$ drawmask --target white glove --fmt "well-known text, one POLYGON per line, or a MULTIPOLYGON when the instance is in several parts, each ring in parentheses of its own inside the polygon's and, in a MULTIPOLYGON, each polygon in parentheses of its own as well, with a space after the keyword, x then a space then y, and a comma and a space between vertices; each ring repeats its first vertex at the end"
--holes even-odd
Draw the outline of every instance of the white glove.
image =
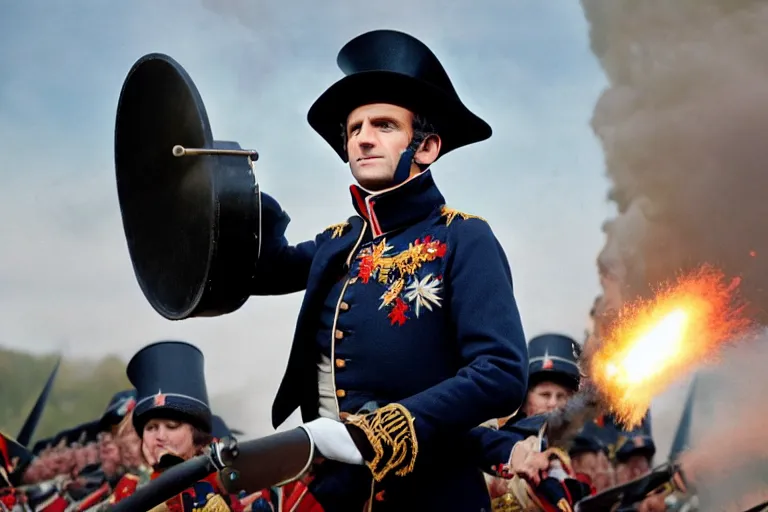
POLYGON ((327 418, 322 417, 300 426, 309 433, 316 448, 322 456, 328 459, 355 465, 364 465, 363 457, 352 439, 345 425, 337 421, 327 418))

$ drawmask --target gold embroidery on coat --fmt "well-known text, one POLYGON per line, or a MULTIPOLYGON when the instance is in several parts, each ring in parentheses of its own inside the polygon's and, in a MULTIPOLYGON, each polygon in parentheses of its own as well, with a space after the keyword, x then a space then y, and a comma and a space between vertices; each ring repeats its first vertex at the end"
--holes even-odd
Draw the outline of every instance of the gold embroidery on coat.
POLYGON ((425 263, 434 261, 445 256, 447 249, 446 244, 428 235, 423 238, 410 243, 407 248, 398 254, 386 255, 393 247, 387 244, 386 239, 362 250, 356 258, 360 261, 357 272, 357 277, 366 284, 373 280, 388 287, 381 297, 380 309, 391 306, 389 317, 392 324, 403 325, 408 318, 406 313, 412 309, 418 318, 422 309, 432 310, 433 307, 440 307, 442 288, 442 276, 431 274, 421 277, 416 274, 425 263))
POLYGON ((332 239, 342 236, 345 230, 349 225, 348 221, 347 222, 339 223, 328 226, 323 232, 332 231, 331 236, 332 239))
POLYGON ((413 471, 418 450, 418 445, 413 418, 409 411, 402 405, 393 403, 378 409, 372 413, 365 415, 353 415, 348 418, 348 423, 356 426, 362 430, 366 436, 374 451, 375 456, 373 460, 367 464, 371 470, 376 481, 381 482, 388 473, 393 472, 398 476, 405 476, 413 471))
POLYGON ((203 507, 194 508, 192 512, 231 512, 230 507, 226 503, 222 496, 218 494, 209 494, 207 497, 207 501, 203 507))
POLYGON ((484 222, 488 222, 484 218, 466 213, 460 211, 446 206, 443 206, 441 210, 441 215, 446 218, 446 226, 450 225, 453 220, 457 217, 459 217, 463 220, 466 220, 470 218, 481 220, 484 222))

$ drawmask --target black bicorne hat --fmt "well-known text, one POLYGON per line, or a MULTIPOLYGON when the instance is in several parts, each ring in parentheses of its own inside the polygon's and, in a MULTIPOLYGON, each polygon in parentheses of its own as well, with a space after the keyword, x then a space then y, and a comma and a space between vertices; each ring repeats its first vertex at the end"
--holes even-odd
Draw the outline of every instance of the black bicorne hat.
POLYGON ((147 422, 155 418, 165 418, 189 423, 208 434, 212 432, 212 416, 209 404, 204 371, 204 356, 198 348, 188 343, 179 341, 161 341, 149 345, 140 350, 130 361, 127 368, 127 375, 137 392, 136 403, 133 413, 132 422, 140 437, 147 422))
POLYGON ((577 391, 579 387, 581 375, 578 361, 581 354, 581 347, 576 341, 568 336, 560 334, 543 334, 530 340, 528 345, 529 363, 529 388, 539 382, 546 380, 554 381, 570 389, 577 391))
POLYGON ((361 35, 348 42, 338 54, 337 63, 346 76, 335 83, 317 99, 308 112, 308 122, 334 149, 344 162, 348 161, 342 135, 349 113, 363 105, 377 103, 387 103, 397 105, 424 116, 435 128, 442 140, 441 155, 463 146, 488 139, 492 134, 491 127, 463 104, 442 65, 434 54, 425 44, 408 34, 391 30, 375 30, 361 35))
POLYGON ((119 424, 126 415, 135 407, 136 401, 136 389, 130 389, 117 392, 111 398, 100 420, 100 430, 107 431, 119 424))

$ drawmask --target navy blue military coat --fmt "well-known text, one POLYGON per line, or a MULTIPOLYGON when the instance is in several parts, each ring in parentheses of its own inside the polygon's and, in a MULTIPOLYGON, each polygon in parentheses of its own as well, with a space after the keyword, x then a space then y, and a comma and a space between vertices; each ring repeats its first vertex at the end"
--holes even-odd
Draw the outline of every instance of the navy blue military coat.
POLYGON ((276 428, 299 406, 304 422, 317 418, 319 398, 317 364, 322 353, 332 361, 336 407, 341 419, 358 427, 373 449, 366 466, 353 466, 327 461, 320 465, 311 489, 327 511, 360 510, 364 502, 374 496, 375 510, 406 510, 477 511, 490 509, 482 473, 461 448, 461 437, 486 420, 511 414, 523 401, 527 381, 528 355, 507 258, 486 220, 448 208, 429 170, 392 190, 373 195, 356 186, 350 187, 356 215, 320 233, 315 239, 291 246, 283 235, 290 219, 273 198, 263 194, 263 230, 262 253, 253 287, 253 295, 284 294, 306 290, 297 323, 287 368, 272 408, 273 423, 276 428))

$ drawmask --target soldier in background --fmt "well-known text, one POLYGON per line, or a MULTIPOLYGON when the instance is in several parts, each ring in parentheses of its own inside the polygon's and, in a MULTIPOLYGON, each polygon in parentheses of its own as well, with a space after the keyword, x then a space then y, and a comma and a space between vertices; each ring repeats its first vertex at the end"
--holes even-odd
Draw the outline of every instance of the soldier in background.
MULTIPOLYGON (((128 364, 127 375, 136 390, 136 404, 130 414, 131 425, 141 442, 141 456, 143 464, 151 468, 153 473, 148 477, 130 472, 125 474, 108 500, 95 510, 100 510, 129 496, 139 487, 171 466, 203 453, 213 440, 213 416, 210 409, 204 372, 204 358, 199 349, 187 343, 174 341, 152 343, 138 352, 128 364)), ((216 472, 165 503, 166 508, 179 511, 224 511, 239 512, 243 508, 238 497, 230 495, 219 486, 216 472)), ((124 425, 118 436, 123 435, 128 427, 124 425)))
POLYGON ((593 423, 588 423, 577 436, 569 452, 574 472, 587 477, 595 492, 600 492, 615 485, 616 481, 614 469, 609 459, 609 449, 600 438, 600 432, 593 423))
POLYGON ((617 483, 621 484, 640 477, 650 472, 653 466, 653 458, 656 452, 655 444, 651 436, 641 432, 631 434, 625 438, 617 450, 615 456, 615 463, 617 479, 617 483))
POLYGON ((575 340, 563 334, 546 334, 533 338, 528 345, 529 369, 528 388, 524 403, 519 411, 501 423, 498 431, 481 425, 469 434, 468 449, 480 454, 478 461, 481 468, 488 474, 486 478, 491 499, 493 511, 517 510, 521 507, 532 507, 544 510, 546 506, 554 506, 562 500, 572 505, 580 492, 585 496, 591 493, 592 489, 588 480, 582 481, 572 468, 569 455, 558 451, 544 451, 542 446, 538 446, 537 436, 545 414, 564 406, 568 400, 579 388, 581 376, 579 365, 580 347, 575 340), (542 477, 544 471, 560 476, 554 478, 542 477))

